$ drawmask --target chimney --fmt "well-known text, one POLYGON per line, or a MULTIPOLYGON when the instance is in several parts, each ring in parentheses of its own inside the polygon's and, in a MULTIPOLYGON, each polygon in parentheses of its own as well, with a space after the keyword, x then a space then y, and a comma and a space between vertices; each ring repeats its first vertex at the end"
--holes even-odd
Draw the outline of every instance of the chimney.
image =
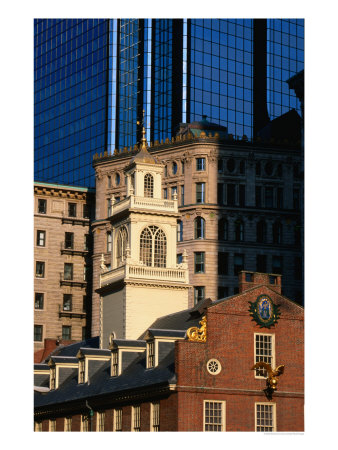
POLYGON ((270 274, 257 272, 245 271, 241 271, 239 274, 239 294, 247 290, 260 285, 265 285, 279 294, 281 294, 282 285, 281 282, 282 275, 278 274, 270 274))

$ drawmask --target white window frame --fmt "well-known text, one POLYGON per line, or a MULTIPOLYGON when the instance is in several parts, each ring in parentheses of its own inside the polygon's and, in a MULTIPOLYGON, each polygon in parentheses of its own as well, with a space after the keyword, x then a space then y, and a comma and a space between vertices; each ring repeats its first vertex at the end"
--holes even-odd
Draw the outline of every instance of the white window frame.
POLYGON ((203 401, 203 430, 204 432, 209 431, 214 431, 212 430, 206 430, 206 426, 209 425, 216 425, 218 424, 207 423, 206 420, 206 404, 209 403, 217 403, 221 404, 221 430, 218 431, 226 431, 226 401, 220 400, 212 400, 206 399, 204 400, 203 401))
POLYGON ((255 402, 255 430, 256 432, 260 431, 267 432, 275 432, 277 431, 276 412, 276 403, 266 402, 255 402), (257 422, 257 406, 259 405, 261 406, 266 405, 272 407, 272 425, 270 430, 257 430, 257 427, 259 426, 270 427, 262 424, 258 425, 257 422))
POLYGON ((122 408, 116 408, 118 409, 114 409, 113 429, 114 432, 121 431, 122 431, 122 423, 123 417, 122 412, 122 408))
POLYGON ((34 431, 37 432, 42 432, 42 422, 40 421, 35 421, 34 424, 34 431))
POLYGON ((160 403, 159 401, 157 402, 152 402, 150 406, 151 406, 150 413, 150 431, 152 432, 156 432, 160 431, 160 403))
POLYGON ((85 383, 85 358, 81 358, 80 360, 79 358, 79 374, 78 383, 81 384, 85 383))
POLYGON ((70 431, 71 433, 72 429, 72 417, 65 417, 64 420, 64 431, 66 432, 70 431))
POLYGON ((119 369, 118 365, 119 361, 119 352, 117 349, 112 351, 111 366, 111 376, 113 376, 114 377, 119 375, 119 369))
POLYGON ((141 430, 141 409, 140 405, 134 405, 136 406, 132 406, 132 412, 131 431, 134 432, 140 432, 141 430))
POLYGON ((97 411, 96 430, 98 432, 103 432, 105 427, 105 411, 99 411, 98 413, 97 411))
POLYGON ((86 414, 82 414, 81 417, 81 424, 80 431, 83 432, 88 432, 89 430, 89 416, 86 414))
MULTIPOLYGON (((255 364, 260 361, 268 362, 270 364, 272 368, 275 368, 275 334, 271 333, 254 333, 254 364, 255 364), (271 358, 270 362, 268 361, 264 361, 264 359, 259 357, 263 355, 257 355, 256 348, 256 336, 267 336, 271 338, 271 354, 270 358, 271 358)), ((254 371, 255 377, 257 379, 266 379, 266 374, 265 376, 259 375, 257 375, 257 370, 254 371)))
POLYGON ((146 345, 146 352, 147 360, 146 358, 147 364, 147 369, 151 369, 151 368, 155 367, 155 340, 150 340, 146 345))
POLYGON ((56 430, 56 419, 49 419, 49 432, 55 432, 56 430))

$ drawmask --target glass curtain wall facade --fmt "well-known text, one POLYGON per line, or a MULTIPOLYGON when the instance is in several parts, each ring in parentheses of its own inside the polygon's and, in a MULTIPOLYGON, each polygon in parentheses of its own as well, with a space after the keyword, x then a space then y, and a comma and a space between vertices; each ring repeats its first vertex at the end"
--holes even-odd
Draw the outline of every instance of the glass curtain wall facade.
POLYGON ((107 76, 108 21, 95 19, 78 20, 74 19, 68 20, 47 19, 43 20, 35 20, 34 35, 35 50, 34 57, 34 144, 35 156, 34 167, 36 180, 83 186, 93 186, 92 155, 103 150, 106 144, 107 76))
POLYGON ((95 183, 92 161, 93 154, 133 147, 141 139, 142 121, 146 129, 147 142, 171 138, 180 122, 190 122, 201 120, 205 114, 209 121, 228 127, 228 132, 239 138, 245 135, 250 139, 254 138, 258 129, 293 108, 300 114, 300 106, 295 94, 288 86, 287 80, 304 68, 304 21, 300 19, 103 19, 46 19, 34 21, 35 50, 34 80, 35 90, 35 180, 92 187, 95 183), (263 115, 258 121, 257 113, 263 115))

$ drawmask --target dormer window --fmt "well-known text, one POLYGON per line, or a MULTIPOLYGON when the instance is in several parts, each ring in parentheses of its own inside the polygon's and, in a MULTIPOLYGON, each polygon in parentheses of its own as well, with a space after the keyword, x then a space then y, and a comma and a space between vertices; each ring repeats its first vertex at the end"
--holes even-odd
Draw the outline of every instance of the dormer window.
POLYGON ((112 361, 111 372, 111 376, 117 376, 118 374, 118 350, 116 350, 112 352, 112 361))
POLYGON ((154 180, 152 175, 148 173, 147 173, 144 178, 144 197, 148 197, 152 198, 153 196, 154 184, 154 180))
POLYGON ((53 390, 56 388, 56 368, 54 367, 53 366, 50 370, 50 389, 53 390))
POLYGON ((154 341, 151 341, 147 343, 147 368, 153 368, 155 365, 155 345, 154 341))
POLYGON ((79 362, 79 382, 80 384, 85 382, 85 361, 84 359, 80 359, 79 362))

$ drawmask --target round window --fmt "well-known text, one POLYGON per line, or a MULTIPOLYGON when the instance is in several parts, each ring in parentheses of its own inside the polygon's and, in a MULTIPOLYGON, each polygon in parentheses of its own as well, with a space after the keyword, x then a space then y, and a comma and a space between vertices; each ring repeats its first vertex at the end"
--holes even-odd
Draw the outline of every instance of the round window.
POLYGON ((208 372, 212 375, 215 375, 219 374, 222 368, 220 362, 216 359, 210 359, 207 363, 207 368, 208 372))

